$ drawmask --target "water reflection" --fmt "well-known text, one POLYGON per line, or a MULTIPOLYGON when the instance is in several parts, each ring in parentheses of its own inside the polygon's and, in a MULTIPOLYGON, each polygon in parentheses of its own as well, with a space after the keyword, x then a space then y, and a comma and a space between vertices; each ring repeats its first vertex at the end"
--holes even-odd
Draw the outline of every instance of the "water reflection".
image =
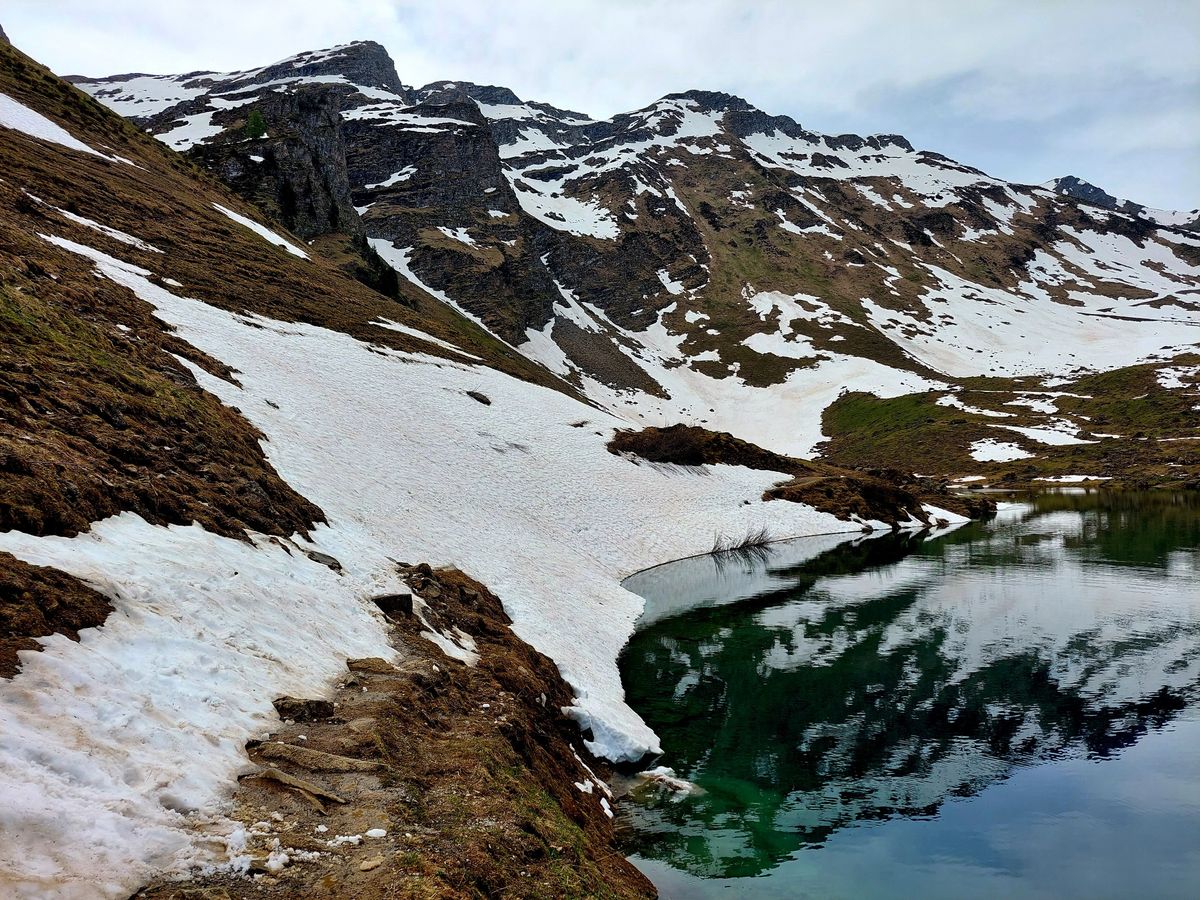
MULTIPOLYGON (((949 799, 971 797, 1023 767, 1074 760, 1108 760, 1197 705, 1200 688, 1200 505, 1189 495, 1059 494, 1041 495, 985 524, 974 524, 942 536, 887 535, 869 540, 798 542, 775 549, 766 559, 740 560, 721 571, 710 561, 688 561, 645 573, 627 584, 648 598, 646 620, 621 659, 628 700, 660 735, 669 765, 704 791, 683 797, 649 791, 630 805, 636 855, 705 878, 731 878, 766 873, 803 849, 820 848, 847 825, 936 816, 949 799)), ((985 850, 956 849, 975 866, 985 850)), ((1200 772, 1187 789, 1200 791, 1200 772)))

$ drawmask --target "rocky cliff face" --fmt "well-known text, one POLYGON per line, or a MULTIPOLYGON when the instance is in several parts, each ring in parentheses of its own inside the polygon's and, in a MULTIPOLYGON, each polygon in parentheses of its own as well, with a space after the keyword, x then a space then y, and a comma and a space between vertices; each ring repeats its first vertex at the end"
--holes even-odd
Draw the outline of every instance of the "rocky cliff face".
POLYGON ((1102 189, 1077 177, 1068 175, 1050 182, 1047 186, 1061 194, 1073 197, 1099 207, 1111 210, 1119 210, 1122 206, 1122 202, 1102 189))
POLYGON ((334 231, 354 237, 363 235, 362 223, 352 201, 346 166, 346 148, 343 142, 337 95, 323 88, 307 87, 288 93, 265 92, 250 108, 262 116, 267 135, 256 138, 234 128, 222 133, 216 140, 196 147, 192 155, 239 193, 306 240, 334 231))

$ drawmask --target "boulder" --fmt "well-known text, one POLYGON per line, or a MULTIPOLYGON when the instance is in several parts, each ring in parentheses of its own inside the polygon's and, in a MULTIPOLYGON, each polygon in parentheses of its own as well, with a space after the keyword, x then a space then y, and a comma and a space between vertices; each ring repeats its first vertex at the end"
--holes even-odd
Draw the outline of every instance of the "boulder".
POLYGON ((390 618, 396 618, 400 616, 411 616, 413 612, 413 599, 411 593, 397 593, 373 597, 372 601, 379 607, 382 612, 390 618))
POLYGON ((281 718, 301 722, 330 718, 334 713, 334 707, 331 701, 318 699, 303 699, 286 696, 274 699, 273 704, 281 718))

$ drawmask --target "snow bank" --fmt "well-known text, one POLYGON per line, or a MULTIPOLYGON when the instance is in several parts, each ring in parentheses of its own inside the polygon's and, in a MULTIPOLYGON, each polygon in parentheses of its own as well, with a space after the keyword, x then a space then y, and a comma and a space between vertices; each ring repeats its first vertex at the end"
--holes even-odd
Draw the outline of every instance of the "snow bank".
POLYGON ((688 366, 698 358, 682 349, 688 335, 669 332, 663 319, 675 310, 674 304, 660 311, 658 321, 643 331, 634 332, 617 325, 595 306, 582 304, 595 319, 622 339, 614 345, 666 390, 666 398, 639 391, 613 388, 578 369, 553 340, 553 319, 545 330, 526 329, 526 342, 516 349, 560 375, 575 374, 588 398, 642 426, 669 426, 682 421, 729 432, 770 450, 799 457, 813 456, 817 445, 828 438, 822 432, 822 412, 845 391, 866 391, 885 398, 916 392, 947 389, 949 385, 869 359, 825 350, 814 351, 806 337, 787 334, 795 319, 812 320, 827 328, 841 316, 815 297, 764 292, 749 297, 751 305, 764 320, 778 309, 779 325, 775 333, 756 335, 744 342, 756 351, 787 357, 814 358, 814 366, 793 370, 783 382, 762 387, 748 384, 735 374, 718 379, 688 366))
POLYGON ((71 539, 0 533, 0 548, 33 563, 52 565, 90 580, 115 599, 116 610, 104 628, 86 631, 80 645, 52 636, 0 696, 0 785, 7 800, 0 821, 11 837, 0 850, 9 895, 44 896, 52 882, 67 896, 125 896, 149 871, 193 860, 189 828, 232 790, 245 741, 275 721, 270 700, 281 693, 319 694, 350 657, 389 654, 367 595, 395 588, 393 559, 459 566, 501 596, 518 635, 555 660, 578 696, 571 713, 593 735, 589 749, 614 759, 633 759, 658 748, 655 735, 625 703, 616 660, 643 605, 619 583, 623 576, 657 562, 707 551, 716 532, 736 535, 761 526, 780 536, 845 531, 848 524, 802 505, 758 501, 776 474, 723 466, 693 470, 640 465, 608 453, 604 444, 621 421, 567 397, 485 368, 394 350, 382 352, 339 332, 232 313, 173 295, 147 278, 150 273, 73 242, 46 238, 94 260, 100 274, 131 288, 188 342, 239 370, 241 389, 194 368, 199 383, 239 409, 265 434, 264 450, 285 480, 322 507, 330 523, 313 529, 313 543, 344 565, 340 576, 273 542, 242 543, 216 537, 199 528, 155 528, 129 514, 96 524, 91 533, 71 539), (490 407, 466 396, 467 389, 487 394, 490 407))
POLYGON ((1033 481, 1040 482, 1063 483, 1079 483, 1111 480, 1110 476, 1078 475, 1059 475, 1061 476, 1034 477, 1033 481))
POLYGON ((1034 455, 1014 443, 1001 442, 989 438, 974 441, 970 447, 970 454, 975 461, 994 462, 1007 462, 1031 457, 1034 455))
POLYGON ((224 126, 213 123, 216 110, 209 110, 203 112, 181 117, 175 127, 170 130, 157 135, 157 139, 179 152, 183 152, 195 146, 203 144, 224 131, 224 126))
MULTIPOLYGON (((1161 356, 1172 356, 1200 341, 1200 320, 1193 311, 1170 305, 1155 309, 1145 300, 1115 299, 1096 289, 1094 294, 1054 257, 1041 250, 1029 266, 1030 279, 1014 290, 977 285, 933 264, 920 264, 936 282, 921 296, 924 312, 894 310, 865 297, 862 303, 873 326, 916 359, 952 377, 986 374, 1009 376, 1067 373, 1074 369, 1109 370, 1161 356), (1055 300, 1047 288, 1079 286, 1089 290, 1069 290, 1070 305, 1055 300)), ((1089 264, 1099 284, 1105 272, 1120 272, 1124 282, 1155 294, 1157 301, 1177 295, 1200 278, 1200 268, 1184 262, 1149 240, 1143 252, 1131 244, 1102 244, 1095 234, 1085 235, 1095 247, 1091 257, 1075 251, 1075 265, 1089 264)), ((1062 241, 1054 246, 1060 254, 1072 246, 1062 241)))
POLYGON ((465 351, 451 343, 406 325, 383 318, 373 320, 370 324, 389 330, 395 331, 435 345, 471 360, 481 361, 479 357, 465 351))

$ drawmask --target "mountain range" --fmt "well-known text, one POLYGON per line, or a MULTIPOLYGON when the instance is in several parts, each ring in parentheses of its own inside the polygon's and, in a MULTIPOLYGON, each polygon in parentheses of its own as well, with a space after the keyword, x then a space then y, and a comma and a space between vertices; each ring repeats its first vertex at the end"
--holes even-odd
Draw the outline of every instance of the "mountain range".
MULTIPOLYGON (((887 398, 940 391, 937 401, 961 408, 965 380, 986 378, 1019 401, 1019 390, 1046 390, 1055 381, 1172 357, 1196 345, 1199 213, 1152 212, 1065 177, 1042 187, 1009 183, 892 135, 821 135, 727 94, 690 90, 607 120, 520 98, 506 88, 443 80, 418 88, 403 85, 384 47, 364 42, 301 55, 248 72, 72 79, 84 90, 200 164, 307 240, 336 233, 364 239, 404 279, 454 307, 606 409, 644 424, 690 423, 725 430, 779 452, 808 456, 837 433, 821 416, 846 392, 887 398), (248 138, 244 125, 252 109, 264 116, 266 135, 248 138)), ((1083 423, 1056 416, 1033 421, 1021 403, 994 412, 1026 412, 1011 424, 1087 439, 1083 423)), ((953 459, 908 462, 935 471, 962 464, 985 432, 973 427, 960 436, 953 459)), ((1019 434, 1015 446, 1034 453, 1037 442, 1019 434)))

